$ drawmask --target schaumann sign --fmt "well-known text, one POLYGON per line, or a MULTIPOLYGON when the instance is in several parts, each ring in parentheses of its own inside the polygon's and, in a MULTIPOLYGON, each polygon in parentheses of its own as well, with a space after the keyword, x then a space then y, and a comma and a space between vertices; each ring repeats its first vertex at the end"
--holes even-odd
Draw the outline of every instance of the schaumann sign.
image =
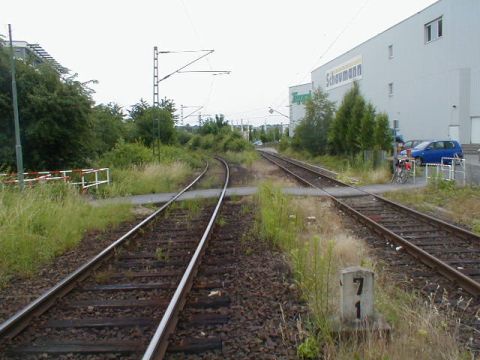
POLYGON ((325 89, 328 90, 350 83, 354 81, 362 78, 362 55, 355 57, 344 63, 334 68, 330 69, 326 72, 326 84, 325 89))

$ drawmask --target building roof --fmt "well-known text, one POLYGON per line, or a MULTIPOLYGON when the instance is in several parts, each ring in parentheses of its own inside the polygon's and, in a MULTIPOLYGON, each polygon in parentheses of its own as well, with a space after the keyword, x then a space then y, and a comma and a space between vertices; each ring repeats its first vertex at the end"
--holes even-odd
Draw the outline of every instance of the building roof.
MULTIPOLYGON (((69 71, 69 69, 63 66, 56 60, 45 50, 38 44, 31 44, 25 41, 13 41, 12 44, 15 49, 24 48, 42 63, 47 63, 51 65, 58 73, 63 74, 67 74, 69 71)), ((0 38, 0 47, 7 47, 9 46, 8 42, 0 38)))

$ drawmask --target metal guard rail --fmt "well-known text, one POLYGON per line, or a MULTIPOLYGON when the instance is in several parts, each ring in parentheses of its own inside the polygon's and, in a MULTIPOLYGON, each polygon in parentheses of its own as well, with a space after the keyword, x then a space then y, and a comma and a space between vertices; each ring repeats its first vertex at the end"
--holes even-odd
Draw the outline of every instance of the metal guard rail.
POLYGON ((108 257, 113 255, 115 249, 139 231, 143 227, 149 223, 159 214, 163 211, 180 196, 202 178, 209 166, 207 162, 204 170, 187 186, 173 197, 159 209, 154 212, 133 228, 90 260, 42 295, 19 311, 0 325, 0 342, 5 339, 12 338, 25 328, 32 317, 40 315, 50 308, 56 300, 69 292, 75 287, 77 282, 81 281, 87 277, 90 271, 100 266, 101 261, 108 257))

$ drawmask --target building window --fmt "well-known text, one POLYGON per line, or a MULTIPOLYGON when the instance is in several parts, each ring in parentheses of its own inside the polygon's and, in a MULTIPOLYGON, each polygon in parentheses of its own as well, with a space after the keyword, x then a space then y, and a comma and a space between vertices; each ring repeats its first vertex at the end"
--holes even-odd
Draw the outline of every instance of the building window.
POLYGON ((439 18, 426 24, 425 27, 425 42, 428 43, 443 37, 443 18, 441 17, 439 18))
POLYGON ((388 48, 388 55, 390 59, 393 58, 393 45, 389 45, 388 48))
POLYGON ((391 83, 389 83, 388 86, 388 92, 389 96, 393 96, 394 92, 393 82, 391 83))

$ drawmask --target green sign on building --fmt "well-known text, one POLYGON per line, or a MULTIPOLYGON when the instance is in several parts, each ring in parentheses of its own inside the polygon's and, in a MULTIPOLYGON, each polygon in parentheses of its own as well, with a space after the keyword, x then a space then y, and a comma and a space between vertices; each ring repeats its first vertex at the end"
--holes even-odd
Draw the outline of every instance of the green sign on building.
POLYGON ((311 99, 311 91, 308 92, 310 93, 302 94, 298 94, 298 92, 293 92, 292 95, 292 103, 296 103, 297 105, 304 104, 307 100, 311 99))

